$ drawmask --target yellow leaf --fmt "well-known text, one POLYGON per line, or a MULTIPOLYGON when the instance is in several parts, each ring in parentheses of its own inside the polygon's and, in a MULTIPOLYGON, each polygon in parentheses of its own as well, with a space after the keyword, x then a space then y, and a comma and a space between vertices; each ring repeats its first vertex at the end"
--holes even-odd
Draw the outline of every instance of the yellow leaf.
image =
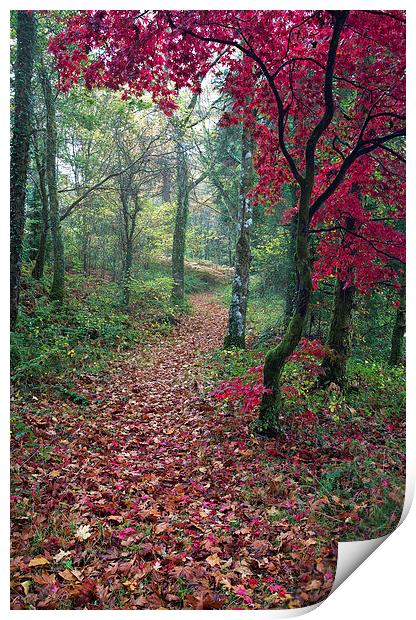
POLYGON ((274 506, 271 507, 271 508, 266 511, 267 515, 271 516, 278 515, 280 514, 280 510, 274 506))
POLYGON ((203 509, 199 511, 199 515, 203 518, 208 517, 210 515, 210 511, 206 510, 207 509, 203 509))
POLYGON ((309 540, 308 538, 305 544, 307 546, 315 545, 317 544, 317 540, 313 538, 309 538, 309 540))
POLYGON ((218 555, 216 554, 212 554, 206 558, 206 560, 211 567, 218 566, 222 565, 221 564, 221 561, 218 555))
POLYGON ((29 562, 29 567, 41 566, 49 563, 49 561, 43 556, 38 556, 34 558, 29 562))
POLYGON ((26 581, 25 581, 20 584, 23 588, 24 592, 26 596, 28 595, 31 583, 32 582, 28 580, 26 581))
POLYGON ((222 576, 218 581, 221 585, 228 589, 230 589, 232 588, 232 584, 231 583, 226 577, 222 576))

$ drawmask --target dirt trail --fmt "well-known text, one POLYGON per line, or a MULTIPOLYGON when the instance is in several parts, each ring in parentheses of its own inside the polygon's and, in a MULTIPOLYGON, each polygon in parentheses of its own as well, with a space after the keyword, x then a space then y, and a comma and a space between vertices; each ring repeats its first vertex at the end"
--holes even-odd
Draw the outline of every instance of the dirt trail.
MULTIPOLYGON (((21 465, 17 476, 36 478, 37 487, 27 508, 29 518, 17 515, 13 526, 12 608, 206 608, 299 606, 287 589, 297 590, 296 581, 306 574, 300 558, 295 561, 279 551, 292 540, 307 539, 316 534, 306 525, 269 518, 286 496, 285 491, 277 498, 269 489, 279 472, 279 460, 269 458, 272 440, 256 440, 250 433, 246 420, 222 412, 209 396, 209 387, 201 381, 210 353, 222 344, 227 312, 211 295, 203 294, 192 296, 194 312, 158 342, 132 353, 119 368, 78 388, 90 398, 88 407, 51 403, 50 424, 43 423, 35 430, 40 444, 49 447, 48 458, 35 457, 21 465), (30 560, 39 555, 49 563, 29 568, 30 560), (27 595, 23 594, 23 581, 32 581, 27 595), (65 558, 55 560, 61 550, 65 552, 65 558)), ((330 546, 320 549, 320 564, 333 568, 335 559, 330 546)), ((317 581, 309 601, 321 599, 332 585, 317 581)), ((310 567, 314 559, 308 556, 307 580, 322 576, 310 567)), ((312 545, 308 550, 309 556, 315 554, 312 545)))

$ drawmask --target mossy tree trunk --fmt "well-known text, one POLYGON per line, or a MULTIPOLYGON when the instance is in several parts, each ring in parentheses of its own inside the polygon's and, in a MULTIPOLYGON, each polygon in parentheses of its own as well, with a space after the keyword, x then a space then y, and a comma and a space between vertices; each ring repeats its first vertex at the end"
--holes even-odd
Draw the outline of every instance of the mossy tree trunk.
POLYGON ((11 330, 15 328, 17 318, 19 301, 23 236, 25 217, 25 205, 29 152, 30 130, 30 112, 31 90, 35 45, 35 13, 26 11, 17 11, 17 55, 14 69, 15 77, 14 111, 10 163, 10 263, 10 316, 11 330))
MULTIPOLYGON (((321 367, 323 373, 320 379, 320 385, 328 385, 333 382, 344 389, 347 379, 347 362, 351 352, 351 344, 353 324, 352 317, 355 291, 355 287, 337 278, 335 283, 333 303, 333 308, 327 341, 327 345, 329 349, 329 354, 323 359, 321 367)), ((341 244, 349 245, 351 241, 351 236, 347 233, 355 231, 355 219, 350 216, 346 218, 345 225, 346 233, 341 244)))
POLYGON ((400 290, 399 299, 400 305, 396 311, 396 316, 392 336, 391 348, 388 365, 395 366, 400 363, 402 356, 403 344, 406 326, 406 289, 404 282, 400 290))
MULTIPOLYGON (((286 259, 286 286, 285 297, 284 320, 284 326, 287 327, 293 315, 296 291, 296 273, 295 264, 296 246, 297 224, 297 219, 295 215, 291 221, 289 227, 289 240, 286 259)), ((293 202, 292 206, 295 206, 296 194, 296 190, 293 186, 292 193, 293 202)))
POLYGON ((312 180, 301 182, 301 190, 296 235, 296 260, 295 258, 297 281, 293 314, 283 338, 277 346, 268 351, 265 358, 263 374, 263 383, 268 392, 264 394, 261 405, 259 417, 255 425, 256 430, 263 435, 275 436, 280 430, 280 420, 281 400, 280 385, 281 375, 287 358, 293 353, 301 338, 304 326, 312 289, 312 281, 309 263, 308 241, 309 233, 309 210, 312 187, 312 180))
POLYGON ((62 236, 57 187, 57 139, 56 116, 55 102, 50 79, 46 69, 43 67, 41 71, 42 83, 45 104, 46 116, 46 173, 49 201, 49 212, 53 254, 53 278, 50 293, 50 299, 62 303, 64 296, 64 276, 65 272, 64 251, 62 236))
POLYGON ((173 118, 172 122, 173 136, 176 147, 177 196, 177 205, 172 250, 172 278, 173 282, 172 289, 171 298, 173 302, 181 304, 184 300, 185 292, 185 270, 184 266, 186 242, 186 234, 189 210, 189 195, 191 187, 190 180, 188 154, 188 146, 186 140, 186 135, 191 117, 196 105, 198 99, 198 95, 194 93, 187 107, 185 112, 173 118))
POLYGON ((333 382, 343 388, 346 383, 346 374, 347 362, 351 352, 352 322, 353 307, 355 288, 352 286, 346 286, 344 282, 337 278, 335 286, 333 310, 327 342, 330 351, 328 355, 323 359, 321 368, 323 372, 320 382, 323 385, 328 385, 333 382))
POLYGON ((304 175, 300 174, 295 162, 285 147, 284 130, 285 121, 283 104, 277 93, 276 99, 279 110, 279 140, 300 190, 296 238, 296 269, 297 277, 296 296, 293 315, 281 342, 267 353, 264 365, 263 383, 268 392, 263 395, 259 416, 255 426, 259 432, 269 435, 276 435, 280 429, 281 396, 280 387, 281 375, 287 358, 293 353, 301 338, 312 290, 308 243, 310 219, 324 201, 325 193, 321 194, 320 201, 316 201, 311 205, 312 192, 314 187, 316 162, 315 155, 318 142, 330 124, 334 114, 333 79, 336 56, 341 32, 348 14, 348 11, 336 11, 332 37, 329 45, 324 84, 324 97, 325 105, 324 112, 313 129, 306 143, 304 175))
POLYGON ((177 205, 174 230, 172 252, 172 276, 173 280, 172 295, 172 300, 177 303, 181 303, 184 299, 184 263, 186 239, 186 232, 189 209, 189 171, 187 157, 187 150, 185 140, 184 132, 180 127, 176 133, 177 178, 178 189, 177 192, 177 205))
POLYGON ((123 258, 121 284, 122 294, 122 303, 126 306, 130 305, 131 292, 132 272, 134 253, 134 244, 137 219, 141 206, 137 190, 134 185, 134 172, 120 177, 120 186, 121 212, 123 223, 123 235, 122 239, 123 249, 123 258))
POLYGON ((41 203, 39 189, 35 183, 26 197, 26 213, 25 217, 27 224, 27 231, 25 231, 26 236, 27 256, 29 262, 33 263, 36 258, 40 235, 41 225, 41 203))
POLYGON ((44 271, 46 256, 46 248, 49 223, 48 204, 48 197, 46 183, 46 168, 44 159, 39 155, 37 144, 35 144, 34 152, 39 182, 39 190, 41 201, 41 226, 37 251, 35 262, 32 272, 32 276, 36 279, 42 278, 44 271))
POLYGON ((171 200, 171 173, 169 167, 169 163, 167 159, 162 159, 161 166, 162 164, 162 198, 164 202, 169 203, 171 200))
POLYGON ((133 264, 133 240, 130 234, 129 236, 125 241, 125 253, 123 263, 122 290, 122 301, 125 306, 130 305, 131 289, 132 266, 133 264))
POLYGON ((224 341, 224 348, 245 348, 245 339, 247 304, 249 288, 249 280, 251 256, 250 243, 250 232, 253 222, 253 211, 251 201, 249 197, 249 192, 252 187, 254 175, 253 162, 253 142, 246 128, 242 128, 241 153, 240 202, 238 222, 239 226, 239 231, 235 255, 234 273, 228 323, 227 329, 224 341))

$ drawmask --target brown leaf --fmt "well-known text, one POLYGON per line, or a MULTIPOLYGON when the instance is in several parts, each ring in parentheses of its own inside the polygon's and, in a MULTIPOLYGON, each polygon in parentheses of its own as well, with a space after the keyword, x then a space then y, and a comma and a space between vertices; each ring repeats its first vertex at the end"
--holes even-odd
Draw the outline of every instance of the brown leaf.
POLYGON ((50 585, 55 584, 56 580, 55 575, 56 574, 43 572, 39 575, 34 575, 32 580, 40 585, 50 585))
POLYGON ((69 569, 65 569, 65 570, 58 573, 64 580, 69 581, 74 581, 75 579, 74 575, 72 573, 69 569))
POLYGON ((33 567, 40 566, 47 564, 49 564, 49 561, 43 556, 36 556, 36 557, 32 559, 29 563, 29 567, 33 567))
POLYGON ((111 515, 107 517, 107 520, 112 521, 119 523, 122 523, 123 521, 124 520, 122 516, 118 515, 111 515))
POLYGON ((220 566, 221 564, 221 560, 217 554, 216 553, 207 557, 206 560, 211 567, 220 566))
POLYGON ((305 590, 308 591, 315 590, 319 589, 322 585, 322 582, 319 580, 315 580, 317 579, 313 580, 306 586, 305 590))

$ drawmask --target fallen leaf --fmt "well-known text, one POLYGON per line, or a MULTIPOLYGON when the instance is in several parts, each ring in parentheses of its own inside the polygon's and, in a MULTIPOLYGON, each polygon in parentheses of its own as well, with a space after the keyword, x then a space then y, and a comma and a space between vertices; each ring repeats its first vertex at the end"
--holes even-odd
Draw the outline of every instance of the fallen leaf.
POLYGON ((49 561, 43 556, 36 556, 36 557, 32 559, 29 563, 29 567, 33 567, 40 566, 47 564, 49 564, 49 561))
POLYGON ((58 573, 63 579, 67 581, 72 581, 76 579, 69 569, 65 569, 65 570, 58 573))
POLYGON ((161 533, 165 531, 169 528, 169 524, 167 523, 160 523, 162 524, 158 524, 155 528, 155 534, 157 534, 161 533))
POLYGON ((28 595, 31 583, 32 582, 28 580, 26 581, 20 583, 22 584, 20 584, 23 588, 24 592, 26 596, 28 595))
POLYGON ((112 521, 119 523, 122 523, 123 521, 123 517, 119 515, 111 515, 107 517, 107 520, 112 521))
POLYGON ((308 591, 315 590, 319 589, 322 585, 322 582, 318 580, 314 579, 316 580, 312 580, 306 587, 305 590, 308 591))
POLYGON ((55 562, 59 562, 65 557, 69 555, 70 555, 70 553, 69 551, 65 551, 61 549, 60 550, 53 558, 55 562))
POLYGON ((218 555, 216 554, 212 554, 206 558, 206 560, 211 567, 218 566, 222 565, 221 564, 221 561, 218 555))
POLYGON ((76 538, 81 541, 87 540, 91 535, 90 529, 90 525, 82 525, 78 527, 76 534, 76 538))

